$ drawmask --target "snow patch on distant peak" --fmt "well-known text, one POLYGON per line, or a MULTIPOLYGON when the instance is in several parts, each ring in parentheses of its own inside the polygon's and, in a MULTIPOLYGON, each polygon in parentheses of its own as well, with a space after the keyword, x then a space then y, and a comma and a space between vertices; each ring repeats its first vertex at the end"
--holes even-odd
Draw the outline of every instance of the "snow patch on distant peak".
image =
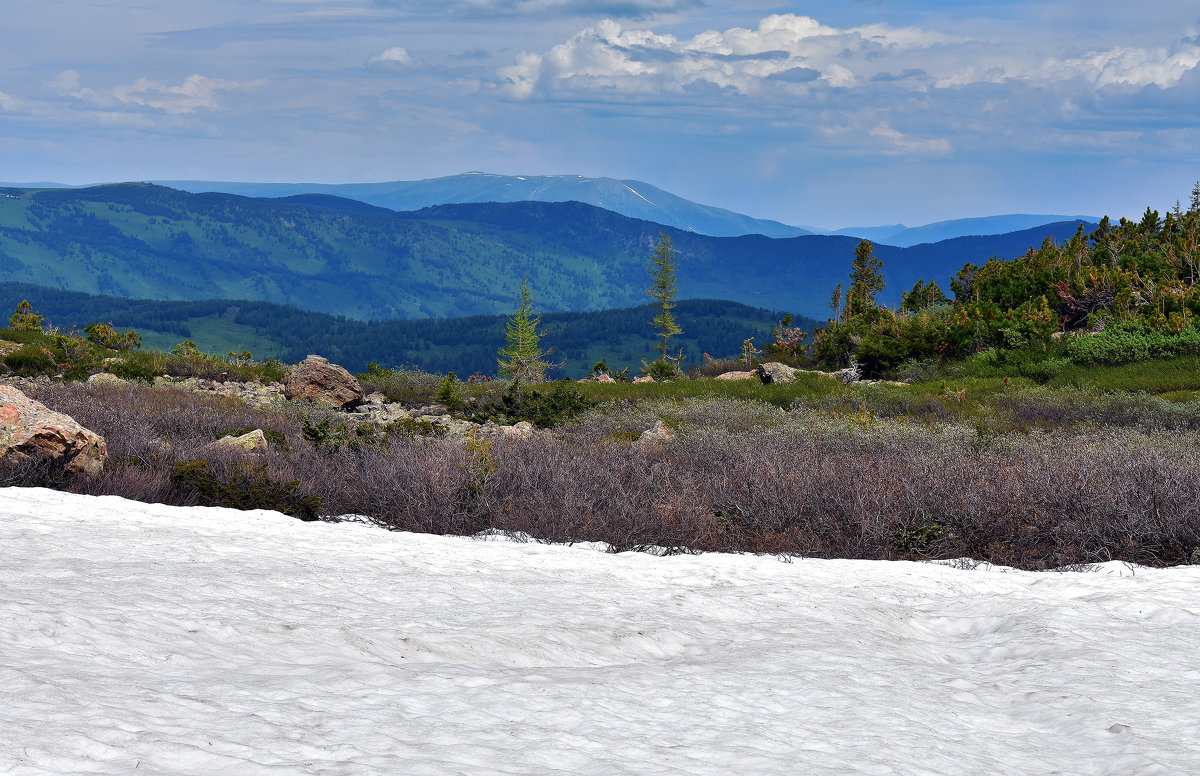
POLYGON ((620 185, 622 185, 634 194, 648 203, 656 207, 655 203, 646 198, 634 189, 627 184, 623 183, 620 185))

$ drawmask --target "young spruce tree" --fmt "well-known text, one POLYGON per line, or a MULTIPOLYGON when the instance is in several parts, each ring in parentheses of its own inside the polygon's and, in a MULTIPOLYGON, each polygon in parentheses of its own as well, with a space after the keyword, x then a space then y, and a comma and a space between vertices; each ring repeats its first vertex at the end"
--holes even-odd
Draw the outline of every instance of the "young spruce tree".
POLYGON ((556 366, 544 358, 552 351, 543 351, 539 344, 541 336, 537 330, 541 319, 541 315, 534 315, 527 277, 522 280, 520 295, 521 300, 517 310, 508 320, 506 326, 506 346, 500 350, 498 362, 500 374, 510 376, 519 383, 525 384, 542 382, 547 370, 556 366))
POLYGON ((851 269, 851 283, 846 292, 844 318, 848 319, 876 306, 875 297, 885 286, 881 273, 882 262, 875 255, 872 243, 863 239, 856 249, 851 269))
POLYGON ((652 305, 657 312, 652 323, 660 338, 661 360, 664 364, 669 363, 668 352, 668 338, 682 333, 671 312, 676 306, 675 299, 678 288, 677 274, 678 256, 672 245, 671 237, 660 232, 660 238, 648 267, 651 274, 652 285, 646 293, 654 299, 652 305))

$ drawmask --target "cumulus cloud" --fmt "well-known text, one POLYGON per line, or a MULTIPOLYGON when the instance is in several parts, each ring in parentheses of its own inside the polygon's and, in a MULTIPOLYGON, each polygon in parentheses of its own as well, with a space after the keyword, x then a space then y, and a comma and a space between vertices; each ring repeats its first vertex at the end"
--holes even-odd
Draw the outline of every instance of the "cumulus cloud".
MULTIPOLYGON (((879 58, 903 63, 921 51, 957 41, 953 37, 932 31, 876 25, 847 29, 828 26, 811 17, 792 14, 774 14, 762 19, 754 29, 737 27, 723 31, 709 30, 687 39, 643 29, 624 30, 615 20, 605 20, 584 30, 544 54, 523 52, 512 66, 499 71, 500 85, 509 96, 520 99, 534 97, 540 90, 547 97, 568 96, 571 92, 586 91, 627 95, 689 92, 701 84, 709 84, 741 94, 755 94, 772 84, 782 89, 807 84, 850 89, 882 71, 886 64, 873 61, 879 58)), ((901 68, 916 73, 918 67, 901 68)))
POLYGON ((702 86, 715 86, 724 93, 753 96, 778 91, 800 97, 823 88, 847 90, 869 87, 901 94, 993 84, 1048 86, 1074 81, 1096 88, 1113 86, 1170 88, 1200 65, 1200 44, 1189 38, 1163 48, 1128 47, 1100 49, 1073 56, 1024 60, 1017 47, 920 28, 874 24, 848 28, 831 27, 803 14, 773 14, 762 19, 756 27, 706 31, 686 39, 648 29, 626 29, 610 18, 586 28, 545 53, 522 52, 511 66, 498 70, 497 86, 510 98, 631 100, 644 96, 694 95, 702 86))
POLYGON ((375 0, 377 5, 411 11, 487 17, 503 16, 600 16, 619 18, 642 18, 659 14, 676 12, 705 5, 704 0, 375 0))
POLYGON ((406 49, 395 45, 369 57, 366 63, 366 68, 378 70, 401 70, 406 69, 413 64, 412 57, 406 49))
POLYGON ((1078 77, 1098 87, 1113 86, 1145 87, 1152 84, 1166 89, 1175 85, 1188 73, 1200 65, 1200 44, 1188 40, 1180 42, 1179 50, 1171 52, 1166 49, 1118 48, 1092 52, 1080 57, 1061 60, 1050 60, 1037 72, 1032 73, 1030 77, 1057 80, 1078 77))

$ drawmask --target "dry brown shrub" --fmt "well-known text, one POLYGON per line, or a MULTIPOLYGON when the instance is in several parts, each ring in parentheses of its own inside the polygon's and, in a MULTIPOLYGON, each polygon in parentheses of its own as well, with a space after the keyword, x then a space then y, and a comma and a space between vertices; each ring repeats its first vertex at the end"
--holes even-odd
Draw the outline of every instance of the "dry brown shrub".
POLYGON ((1026 568, 1047 568, 1112 559, 1157 565, 1187 562, 1200 547, 1200 433, 1182 421, 1169 433, 1124 424, 1126 405, 1100 410, 1081 425, 1072 407, 1067 429, 1020 433, 938 424, 927 427, 805 411, 784 413, 768 405, 722 401, 661 402, 591 413, 581 423, 527 439, 464 440, 390 437, 382 444, 328 454, 303 441, 298 416, 250 408, 238 402, 161 389, 44 384, 31 389, 35 397, 108 438, 111 460, 100 478, 75 480, 47 463, 5 461, 0 467, 0 485, 40 485, 168 503, 187 503, 169 482, 174 463, 200 458, 234 468, 242 458, 206 448, 219 432, 248 427, 274 429, 288 442, 254 459, 274 482, 299 482, 303 492, 323 498, 326 516, 357 514, 394 529, 469 535, 489 528, 555 542, 604 541, 617 550, 786 552, 825 557, 878 558, 970 558, 1026 568), (647 445, 628 441, 664 417, 680 435, 672 443, 647 445))

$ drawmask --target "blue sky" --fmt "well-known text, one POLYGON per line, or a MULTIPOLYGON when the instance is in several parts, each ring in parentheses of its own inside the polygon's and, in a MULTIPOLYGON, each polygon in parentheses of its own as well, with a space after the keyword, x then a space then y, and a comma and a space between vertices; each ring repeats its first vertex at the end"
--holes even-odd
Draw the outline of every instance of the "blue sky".
POLYGON ((640 179, 698 201, 784 222, 830 227, 938 220, 1014 212, 1137 215, 1148 205, 1167 209, 1200 178, 1200 10, 1194 0, 1031 2, 918 2, 914 0, 818 0, 802 3, 708 0, 188 0, 41 0, 6 3, 0 35, 0 180, 86 182, 157 179, 352 182, 427 178, 475 170, 509 174, 575 174, 640 179))

